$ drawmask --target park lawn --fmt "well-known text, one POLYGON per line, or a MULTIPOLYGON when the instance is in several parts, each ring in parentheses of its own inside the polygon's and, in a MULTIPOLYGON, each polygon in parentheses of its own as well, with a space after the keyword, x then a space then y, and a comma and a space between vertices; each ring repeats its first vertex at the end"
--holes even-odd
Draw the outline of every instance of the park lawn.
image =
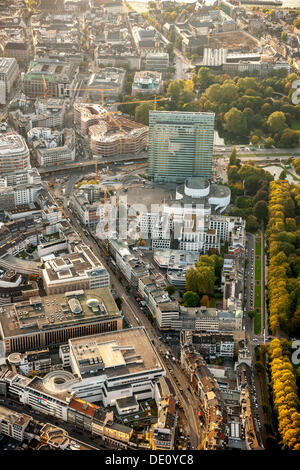
POLYGON ((255 251, 257 256, 261 256, 261 243, 260 232, 259 232, 256 238, 256 242, 255 247, 256 245, 255 251))
POLYGON ((299 130, 300 132, 300 121, 295 121, 297 122, 292 122, 291 127, 293 130, 299 130))
POLYGON ((260 285, 255 285, 255 292, 254 305, 255 309, 258 308, 260 309, 261 307, 261 285, 259 284, 260 285))
POLYGON ((256 313, 254 319, 254 334, 259 335, 261 332, 261 315, 260 313, 256 313))
POLYGON ((255 281, 260 281, 261 279, 261 260, 262 259, 258 258, 256 259, 255 260, 255 281))

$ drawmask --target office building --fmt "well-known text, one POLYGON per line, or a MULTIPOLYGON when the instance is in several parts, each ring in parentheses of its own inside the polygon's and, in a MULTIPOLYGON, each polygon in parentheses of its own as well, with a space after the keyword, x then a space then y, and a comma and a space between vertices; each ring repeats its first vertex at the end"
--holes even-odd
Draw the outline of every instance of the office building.
POLYGON ((17 80, 19 76, 19 67, 17 62, 15 58, 0 58, 0 83, 2 83, 4 87, 4 92, 1 97, 0 104, 6 104, 6 100, 7 96, 10 92, 14 84, 17 80))
POLYGON ((6 133, 0 136, 0 177, 4 177, 12 174, 20 170, 24 170, 30 168, 29 150, 25 141, 21 136, 15 133, 6 133))
POLYGON ((45 94, 45 82, 47 89, 47 95, 50 97, 72 97, 77 82, 77 78, 79 67, 73 63, 60 59, 38 58, 31 62, 28 72, 24 75, 23 82, 24 92, 26 96, 34 98, 46 95, 45 94))
POLYGON ((149 154, 148 173, 150 178, 156 182, 184 182, 186 178, 197 177, 201 177, 207 179, 211 178, 214 134, 214 121, 215 117, 214 113, 177 112, 163 111, 150 111, 149 116, 149 154))
POLYGON ((87 335, 91 335, 122 329, 122 318, 108 287, 84 291, 80 290, 44 297, 35 296, 21 302, 0 306, 0 330, 6 354, 13 352, 24 352, 41 348, 56 347, 72 338, 87 335))
POLYGON ((46 262, 42 274, 45 290, 48 295, 56 294, 83 289, 93 289, 103 287, 109 287, 109 274, 100 261, 86 245, 78 245, 74 247, 74 252, 54 259, 46 262))

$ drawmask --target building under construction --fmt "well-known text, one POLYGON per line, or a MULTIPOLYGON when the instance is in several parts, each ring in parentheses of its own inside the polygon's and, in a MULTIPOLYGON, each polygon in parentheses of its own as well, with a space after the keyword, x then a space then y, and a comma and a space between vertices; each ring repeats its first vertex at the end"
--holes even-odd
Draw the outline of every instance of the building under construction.
POLYGON ((90 141, 90 147, 92 154, 104 157, 112 157, 132 153, 137 153, 143 149, 148 145, 148 139, 149 131, 148 126, 128 119, 115 113, 106 111, 102 106, 95 104, 74 103, 74 121, 80 133, 84 136, 89 135, 90 141))

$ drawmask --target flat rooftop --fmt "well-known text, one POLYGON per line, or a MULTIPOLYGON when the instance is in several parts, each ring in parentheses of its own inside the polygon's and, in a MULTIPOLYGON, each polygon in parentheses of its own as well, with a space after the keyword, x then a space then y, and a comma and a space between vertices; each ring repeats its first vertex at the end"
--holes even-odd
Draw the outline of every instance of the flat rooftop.
POLYGON ((103 275, 108 272, 106 270, 100 261, 87 246, 81 245, 76 247, 74 253, 67 254, 49 261, 45 265, 45 269, 43 269, 43 275, 46 282, 48 284, 61 281, 65 283, 68 279, 79 278, 84 278, 88 276, 87 271, 94 269, 103 270, 103 275))
POLYGON ((5 337, 17 336, 42 331, 68 327, 83 323, 95 322, 120 317, 120 313, 116 304, 112 296, 109 288, 106 287, 83 291, 82 290, 53 295, 45 297, 33 297, 26 301, 0 306, 0 321, 3 331, 5 337))
POLYGON ((73 339, 69 339, 70 348, 74 355, 79 370, 83 370, 81 363, 88 361, 92 364, 102 362, 104 365, 103 373, 110 379, 115 377, 132 375, 133 374, 144 373, 149 370, 163 370, 163 367, 147 334, 143 327, 138 327, 93 336, 73 339))
POLYGON ((14 155, 19 153, 28 152, 29 155, 29 151, 25 141, 22 136, 19 135, 15 133, 9 133, 1 135, 0 140, 0 157, 3 155, 8 155, 12 154, 14 155))
POLYGON ((10 424, 20 426, 22 427, 28 423, 32 418, 32 417, 22 413, 18 413, 3 406, 0 406, 0 420, 4 419, 10 423, 10 424))
POLYGON ((167 250, 154 250, 154 259, 158 265, 162 268, 167 268, 175 270, 183 269, 194 265, 199 259, 200 253, 196 252, 191 252, 179 250, 171 250, 165 249, 167 250))

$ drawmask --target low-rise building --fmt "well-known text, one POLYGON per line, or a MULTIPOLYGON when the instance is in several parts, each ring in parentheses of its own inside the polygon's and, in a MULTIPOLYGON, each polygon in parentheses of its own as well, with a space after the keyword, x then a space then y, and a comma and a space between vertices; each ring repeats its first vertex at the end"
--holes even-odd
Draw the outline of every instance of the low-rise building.
POLYGON ((132 85, 132 96, 135 96, 139 94, 143 95, 152 94, 160 94, 163 87, 162 74, 158 72, 152 71, 139 71, 135 73, 134 78, 132 85))
POLYGON ((70 162, 75 160, 75 131, 72 129, 63 129, 63 131, 52 131, 51 128, 35 127, 27 133, 28 142, 30 143, 35 153, 38 164, 44 167, 57 165, 70 162))
POLYGON ((114 117, 104 108, 100 105, 96 104, 74 103, 74 122, 81 135, 85 136, 89 135, 90 148, 93 155, 103 157, 111 157, 130 153, 138 153, 148 145, 148 137, 149 133, 148 126, 128 119, 123 116, 118 114, 114 117))
POLYGON ((110 240, 110 250, 114 257, 117 265, 122 274, 125 276, 129 283, 135 287, 139 287, 138 286, 139 279, 149 273, 149 264, 140 256, 136 254, 131 253, 129 249, 127 244, 121 241, 117 240, 110 240))
POLYGON ((54 129, 62 129, 64 124, 65 112, 66 103, 64 99, 58 98, 50 98, 47 100, 36 100, 33 107, 28 101, 17 100, 9 105, 9 115, 10 121, 13 126, 24 138, 30 130, 35 127, 42 127, 54 129))
POLYGON ((89 94, 90 99, 100 103, 102 98, 117 98, 120 93, 122 93, 124 85, 126 73, 124 69, 112 67, 107 67, 98 72, 92 74, 88 82, 89 94))
POLYGON ((100 261, 88 247, 84 245, 75 245, 74 252, 45 262, 45 266, 42 270, 42 274, 45 290, 48 295, 64 293, 65 292, 86 289, 93 289, 103 287, 109 287, 109 274, 100 261))

